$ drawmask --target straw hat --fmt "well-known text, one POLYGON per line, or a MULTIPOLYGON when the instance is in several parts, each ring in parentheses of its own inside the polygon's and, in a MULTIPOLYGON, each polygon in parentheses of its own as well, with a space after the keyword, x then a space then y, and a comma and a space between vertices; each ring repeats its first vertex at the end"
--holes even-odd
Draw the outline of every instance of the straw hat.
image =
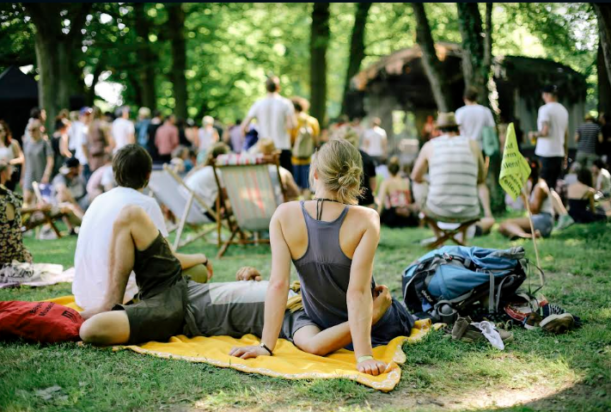
POLYGON ((272 155, 276 153, 277 151, 274 143, 272 139, 271 139, 263 138, 265 139, 260 139, 257 144, 257 151, 262 154, 265 155, 272 155))
POLYGON ((449 112, 445 113, 442 112, 438 114, 436 125, 439 128, 441 128, 458 127, 455 116, 453 112, 449 112))

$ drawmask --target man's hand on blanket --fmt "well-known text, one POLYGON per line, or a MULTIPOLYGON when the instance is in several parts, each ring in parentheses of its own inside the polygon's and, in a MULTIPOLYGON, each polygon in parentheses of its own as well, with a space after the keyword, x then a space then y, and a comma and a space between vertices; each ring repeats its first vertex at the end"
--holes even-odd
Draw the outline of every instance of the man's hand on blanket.
POLYGON ((236 281, 261 281, 262 279, 261 273, 256 269, 252 267, 246 266, 239 269, 236 273, 236 281))
POLYGON ((388 371, 390 364, 387 364, 384 362, 373 359, 369 359, 364 361, 357 364, 357 368, 359 372, 375 376, 382 374, 388 371))
POLYGON ((270 356, 270 353, 265 349, 260 346, 246 346, 242 347, 234 347, 230 352, 230 356, 238 357, 244 359, 255 358, 259 356, 270 356))

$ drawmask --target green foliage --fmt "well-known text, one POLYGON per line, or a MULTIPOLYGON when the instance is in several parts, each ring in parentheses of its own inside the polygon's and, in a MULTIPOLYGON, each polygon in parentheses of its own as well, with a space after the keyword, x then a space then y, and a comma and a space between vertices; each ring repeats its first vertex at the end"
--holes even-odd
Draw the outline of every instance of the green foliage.
MULTIPOLYGON (((243 116, 253 102, 264 94, 263 82, 266 75, 272 73, 281 76, 283 94, 309 96, 309 43, 312 5, 303 3, 186 3, 187 77, 189 115, 197 119, 207 113, 229 122, 243 116)), ((84 28, 82 53, 77 53, 75 63, 85 75, 109 71, 112 75, 106 80, 120 83, 124 88, 124 103, 135 105, 140 99, 140 73, 144 67, 153 67, 156 74, 156 96, 161 109, 172 109, 174 105, 170 75, 171 57, 169 40, 165 34, 166 10, 162 3, 145 4, 145 12, 152 29, 149 39, 139 39, 135 32, 133 6, 129 3, 96 3, 84 28), (143 62, 136 52, 147 40, 154 51, 154 57, 143 62)), ((493 55, 505 54, 547 58, 566 64, 589 77, 588 103, 593 106, 596 96, 596 68, 597 24, 590 5, 585 3, 494 3, 493 55)), ((410 6, 402 3, 373 3, 369 14, 365 38, 366 52, 363 68, 383 56, 414 44, 415 25, 410 6)), ((354 3, 332 3, 331 8, 331 38, 328 51, 327 90, 328 102, 327 111, 331 119, 339 113, 349 53, 350 36, 354 17, 354 3)), ((0 7, 0 69, 14 62, 30 65, 35 62, 33 30, 19 4, 3 3, 0 7)), ((426 8, 435 41, 460 42, 456 5, 452 3, 429 3, 426 8)))

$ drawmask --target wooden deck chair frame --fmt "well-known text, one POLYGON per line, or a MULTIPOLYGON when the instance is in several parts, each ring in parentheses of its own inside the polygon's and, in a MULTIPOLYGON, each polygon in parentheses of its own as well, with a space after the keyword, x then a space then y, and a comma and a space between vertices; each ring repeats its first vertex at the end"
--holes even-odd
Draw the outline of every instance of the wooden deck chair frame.
POLYGON ((442 234, 436 240, 427 246, 430 249, 435 249, 444 244, 448 241, 452 241, 460 246, 466 246, 466 242, 462 241, 457 238, 458 234, 463 234, 463 238, 466 238, 466 233, 469 227, 479 221, 477 218, 462 222, 456 222, 459 226, 453 229, 443 229, 438 226, 438 221, 426 215, 423 217, 423 222, 430 225, 435 228, 436 232, 442 234))
MULTIPOLYGON (((187 186, 184 181, 168 164, 164 164, 163 169, 156 172, 166 173, 175 181, 177 185, 183 187, 189 194, 183 211, 181 216, 176 216, 179 221, 175 228, 176 232, 175 238, 171 248, 175 251, 207 235, 216 228, 211 224, 215 223, 212 219, 209 223, 211 226, 206 229, 207 223, 203 223, 201 226, 197 224, 190 224, 188 221, 194 202, 197 203, 200 210, 204 210, 210 214, 217 221, 216 214, 203 200, 203 199, 187 186), (181 241, 185 226, 189 226, 197 233, 181 241)), ((149 187, 154 196, 155 191, 149 187)), ((157 199, 161 202, 164 203, 160 198, 157 199)))
POLYGON ((24 208, 21 210, 22 214, 22 220, 24 214, 34 214, 39 212, 43 215, 43 219, 33 224, 28 224, 24 225, 25 231, 37 228, 44 224, 49 224, 49 225, 56 235, 58 239, 62 237, 61 231, 60 231, 55 222, 57 219, 61 219, 66 215, 60 214, 52 217, 51 210, 51 205, 43 199, 38 182, 32 182, 33 191, 38 205, 48 205, 48 207, 42 207, 42 206, 31 208, 24 208))
POLYGON ((220 181, 218 171, 230 167, 249 167, 265 165, 270 165, 275 166, 277 178, 280 185, 283 203, 287 201, 286 190, 282 182, 280 171, 279 156, 275 155, 261 163, 251 164, 223 165, 218 165, 213 162, 213 170, 219 193, 216 204, 217 215, 221 217, 217 221, 217 244, 220 249, 216 257, 220 258, 225 254, 229 246, 233 244, 238 244, 240 245, 270 243, 270 239, 259 239, 258 234, 254 233, 254 240, 247 239, 245 231, 239 226, 237 218, 233 211, 233 204, 228 207, 225 197, 223 187, 220 181), (230 237, 223 243, 221 239, 221 223, 224 219, 230 231, 230 237), (240 236, 238 240, 234 240, 236 236, 240 236))

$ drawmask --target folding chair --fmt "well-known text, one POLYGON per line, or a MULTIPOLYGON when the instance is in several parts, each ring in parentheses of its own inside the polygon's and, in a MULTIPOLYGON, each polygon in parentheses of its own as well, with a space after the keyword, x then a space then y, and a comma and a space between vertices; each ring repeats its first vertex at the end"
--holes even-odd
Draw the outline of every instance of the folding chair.
POLYGON ((219 189, 219 195, 217 201, 217 216, 222 216, 221 211, 225 212, 224 216, 217 221, 219 251, 217 257, 222 257, 231 244, 252 244, 269 243, 269 239, 259 239, 259 233, 268 230, 271 219, 277 207, 287 199, 280 175, 279 162, 278 156, 267 157, 260 155, 223 155, 218 157, 214 167, 215 178, 219 189), (221 222, 222 218, 226 221, 231 233, 229 239, 222 244, 220 236, 221 222), (254 239, 248 239, 245 232, 252 232, 254 239), (269 172, 271 164, 274 176, 269 172), (239 234, 239 240, 234 240, 235 236, 239 234))
POLYGON ((205 213, 207 212, 216 219, 216 214, 195 192, 191 190, 177 174, 166 164, 161 170, 153 170, 151 176, 148 186, 156 199, 165 206, 180 220, 176 228, 176 234, 172 249, 174 251, 189 244, 213 231, 215 227, 205 228, 204 226, 213 222, 205 213), (181 243, 181 238, 186 225, 190 226, 196 233, 190 236, 181 243), (179 187, 183 187, 188 194, 187 198, 179 191, 179 187))
POLYGON ((435 249, 444 244, 449 240, 460 246, 466 246, 466 242, 457 238, 458 234, 463 234, 463 239, 466 239, 466 234, 469 227, 480 220, 477 218, 461 222, 450 222, 458 224, 458 227, 450 229, 440 228, 438 224, 438 221, 424 214, 423 222, 431 226, 436 234, 437 238, 435 241, 426 246, 430 249, 435 249))
POLYGON ((58 239, 63 236, 56 224, 56 220, 66 218, 66 214, 53 207, 55 203, 53 196, 51 184, 41 184, 33 181, 32 186, 36 199, 37 207, 21 208, 22 222, 22 230, 25 232, 39 227, 43 225, 48 224, 56 235, 58 239))

